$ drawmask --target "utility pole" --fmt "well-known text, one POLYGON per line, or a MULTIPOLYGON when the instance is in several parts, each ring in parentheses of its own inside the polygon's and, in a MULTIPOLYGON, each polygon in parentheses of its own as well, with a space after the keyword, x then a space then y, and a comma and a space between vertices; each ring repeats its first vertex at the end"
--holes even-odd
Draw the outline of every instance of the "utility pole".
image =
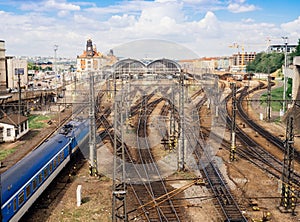
POLYGON ((88 39, 86 49, 87 57, 86 61, 88 65, 87 68, 90 81, 89 90, 89 106, 90 104, 89 111, 90 129, 89 138, 89 143, 90 163, 90 167, 89 165, 90 171, 90 175, 93 176, 97 176, 98 174, 97 162, 96 141, 96 133, 95 112, 95 105, 94 84, 94 75, 93 62, 94 50, 92 46, 92 41, 88 39))
POLYGON ((63 87, 62 88, 64 100, 64 106, 66 109, 66 91, 65 76, 65 72, 63 72, 63 87))
POLYGON ((18 78, 18 92, 19 96, 18 107, 18 114, 21 115, 21 80, 20 76, 21 72, 21 69, 17 68, 15 70, 15 74, 17 74, 18 78))
POLYGON ((113 198, 112 205, 112 221, 115 222, 121 221, 126 222, 128 221, 127 217, 126 194, 126 184, 125 179, 126 175, 125 166, 125 153, 123 137, 123 94, 116 96, 116 92, 115 90, 114 101, 115 99, 114 110, 114 142, 113 177, 113 189, 112 194, 113 198))
POLYGON ((214 101, 215 109, 215 117, 218 118, 219 107, 220 95, 219 95, 220 93, 218 81, 218 77, 215 77, 214 83, 215 95, 214 95, 215 97, 213 103, 214 101))
POLYGON ((269 68, 268 69, 268 85, 267 90, 268 88, 267 95, 267 120, 270 121, 271 117, 271 78, 269 68))
POLYGON ((58 83, 57 77, 58 79, 57 74, 57 55, 58 45, 54 45, 54 70, 55 76, 56 92, 56 101, 57 103, 58 95, 58 85, 57 81, 58 83))
POLYGON ((20 125, 19 127, 20 120, 20 117, 22 112, 21 107, 22 104, 20 103, 22 102, 21 99, 21 79, 20 75, 24 75, 24 69, 22 68, 15 68, 15 75, 19 76, 18 77, 18 92, 19 96, 18 107, 18 132, 19 130, 20 125))
POLYGON ((180 138, 179 136, 180 145, 178 151, 178 171, 183 171, 185 168, 185 138, 184 140, 185 134, 185 130, 184 109, 184 73, 183 70, 180 74, 180 83, 179 87, 180 87, 179 99, 179 103, 180 121, 180 138))
POLYGON ((96 134, 95 115, 95 104, 94 85, 94 73, 92 70, 90 73, 89 71, 90 81, 90 88, 89 99, 90 109, 89 113, 90 125, 89 144, 90 160, 90 175, 92 176, 96 176, 98 175, 97 164, 96 145, 96 134))
POLYGON ((236 124, 236 108, 237 110, 236 103, 236 85, 235 83, 231 83, 232 95, 232 114, 231 131, 231 142, 230 157, 230 161, 235 161, 236 159, 235 155, 236 153, 236 142, 235 138, 236 124))
POLYGON ((282 177, 282 184, 281 201, 280 206, 283 207, 285 212, 291 211, 291 212, 294 216, 295 212, 296 204, 297 201, 295 193, 293 184, 294 168, 294 152, 295 150, 293 145, 294 143, 294 116, 290 115, 288 118, 287 122, 286 135, 285 146, 284 159, 282 177))
POLYGON ((170 105, 169 103, 171 110, 169 111, 170 115, 170 124, 169 129, 170 127, 169 140, 169 148, 173 150, 175 149, 177 144, 177 140, 175 126, 175 100, 174 87, 172 84, 171 88, 172 94, 171 93, 170 105))
POLYGON ((288 37, 282 37, 282 38, 285 42, 285 54, 284 67, 284 71, 283 73, 284 77, 284 81, 283 85, 284 83, 283 98, 283 113, 285 113, 286 109, 286 98, 287 82, 286 74, 287 66, 287 49, 288 41, 288 37))

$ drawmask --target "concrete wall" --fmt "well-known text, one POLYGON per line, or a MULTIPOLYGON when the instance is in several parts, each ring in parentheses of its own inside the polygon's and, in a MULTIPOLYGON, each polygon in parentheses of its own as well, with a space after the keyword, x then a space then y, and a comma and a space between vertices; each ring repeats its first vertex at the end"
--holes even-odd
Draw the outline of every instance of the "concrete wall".
POLYGON ((293 100, 297 100, 293 103, 293 106, 289 112, 287 113, 292 114, 293 114, 295 118, 295 127, 298 132, 296 133, 299 133, 300 131, 300 88, 300 56, 296 56, 298 57, 295 57, 293 63, 295 67, 294 68, 294 76, 293 83, 292 96, 293 100))
POLYGON ((299 94, 298 96, 299 92, 300 82, 300 56, 299 58, 298 56, 294 58, 294 77, 293 82, 292 95, 292 99, 295 100, 297 99, 297 95, 299 100, 299 94))

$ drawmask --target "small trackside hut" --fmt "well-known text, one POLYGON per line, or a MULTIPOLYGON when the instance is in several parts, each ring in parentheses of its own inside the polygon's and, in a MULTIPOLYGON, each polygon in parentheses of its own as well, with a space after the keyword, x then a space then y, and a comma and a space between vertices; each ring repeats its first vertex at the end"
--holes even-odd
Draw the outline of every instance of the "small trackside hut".
POLYGON ((29 132, 28 118, 24 116, 15 114, 7 115, 5 114, 0 120, 0 142, 11 142, 15 141, 29 132))

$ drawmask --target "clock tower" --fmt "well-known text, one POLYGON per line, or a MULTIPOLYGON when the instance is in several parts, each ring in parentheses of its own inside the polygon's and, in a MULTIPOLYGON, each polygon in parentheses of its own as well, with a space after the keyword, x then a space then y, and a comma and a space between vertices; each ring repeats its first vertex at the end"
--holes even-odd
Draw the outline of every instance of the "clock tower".
POLYGON ((87 39, 86 49, 86 53, 87 57, 93 57, 94 55, 94 53, 92 41, 90 38, 88 41, 87 39))

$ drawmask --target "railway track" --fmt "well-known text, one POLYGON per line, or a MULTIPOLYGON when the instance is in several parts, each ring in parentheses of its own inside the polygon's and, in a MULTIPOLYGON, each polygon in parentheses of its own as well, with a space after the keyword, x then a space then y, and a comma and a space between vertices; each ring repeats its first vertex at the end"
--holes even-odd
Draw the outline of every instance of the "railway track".
MULTIPOLYGON (((168 196, 168 192, 170 192, 174 189, 164 181, 160 174, 147 139, 148 134, 147 129, 147 123, 149 117, 158 104, 162 102, 163 98, 153 99, 150 103, 149 101, 154 95, 152 93, 139 99, 131 110, 131 115, 138 115, 137 138, 138 147, 130 147, 125 144, 124 143, 126 163, 130 163, 133 164, 134 175, 138 177, 137 181, 127 182, 128 191, 133 195, 134 203, 128 206, 132 209, 128 213, 129 220, 140 221, 182 221, 184 213, 181 205, 181 200, 177 200, 171 201, 168 196), (155 200, 161 196, 165 196, 163 201, 155 200), (153 177, 157 177, 157 180, 153 181, 153 177), (135 167, 138 165, 143 167, 135 167)), ((107 108, 96 118, 98 125, 104 127, 104 129, 101 133, 102 140, 103 139, 108 136, 112 145, 114 142, 114 138, 112 124, 108 121, 108 117, 111 113, 111 109, 107 108)), ((122 142, 118 137, 116 142, 120 144, 122 142)), ((165 107, 165 113, 169 109, 165 107)), ((130 178, 130 174, 126 176, 130 178)))
MULTIPOLYGON (((267 151, 246 135, 240 131, 236 133, 238 137, 241 140, 244 145, 244 146, 239 147, 236 152, 238 156, 247 160, 258 167, 259 168, 278 179, 281 179, 282 175, 282 170, 283 166, 282 161, 267 151), (252 143, 252 146, 248 145, 252 143), (250 141, 249 143, 246 141, 250 141)), ((223 139, 222 145, 228 150, 230 150, 231 144, 231 142, 223 138, 223 139)), ((295 184, 299 183, 300 179, 300 174, 296 172, 294 172, 294 182, 295 184)), ((219 137, 218 135, 213 132, 209 132, 209 130, 202 128, 207 133, 213 134, 214 137, 219 137)))
MULTIPOLYGON (((192 127, 191 129, 187 130, 185 135, 188 137, 189 146, 193 147, 195 142, 197 143, 196 148, 194 152, 195 155, 198 160, 199 165, 199 169, 202 173, 202 175, 205 175, 207 181, 210 188, 214 194, 216 202, 216 206, 218 206, 219 210, 222 214, 225 221, 247 221, 238 205, 233 196, 227 184, 219 170, 214 162, 211 158, 209 154, 205 152, 204 146, 203 142, 199 141, 199 137, 203 139, 202 141, 204 141, 202 132, 200 131, 200 135, 195 135, 196 130, 192 127)), ((198 112, 201 107, 207 100, 206 94, 196 103, 196 108, 198 112)), ((196 93, 198 97, 202 92, 204 91, 200 90, 196 93)), ((178 111, 177 114, 177 122, 178 120, 178 111)), ((199 120, 195 120, 199 122, 199 120)))
MULTIPOLYGON (((153 156, 147 140, 147 122, 149 117, 155 108, 163 99, 157 99, 150 102, 148 101, 154 96, 150 94, 149 96, 143 96, 143 98, 139 100, 131 111, 132 115, 139 115, 137 131, 138 149, 135 151, 125 145, 126 161, 142 164, 144 168, 142 174, 138 173, 141 176, 140 180, 144 182, 140 184, 129 183, 128 186, 131 192, 135 196, 136 202, 134 209, 129 212, 129 217, 131 220, 156 221, 184 221, 182 208, 178 207, 182 203, 173 202, 171 198, 166 200, 163 205, 159 204, 158 198, 163 195, 167 195, 170 190, 168 186, 160 176, 153 156), (151 177, 156 173, 157 181, 151 181, 151 177), (151 205, 147 205, 150 201, 151 205), (136 214, 132 215, 133 211, 136 214)), ((225 221, 247 221, 233 197, 224 179, 212 160, 207 157, 206 161, 200 163, 202 172, 206 177, 213 192, 220 210, 223 214, 225 221)), ((169 108, 166 104, 162 107, 161 114, 167 115, 169 108)), ((205 99, 198 102, 197 106, 199 107, 204 104, 205 99)), ((107 121, 107 118, 102 119, 107 121)))
MULTIPOLYGON (((276 157, 262 147, 251 138, 240 128, 236 125, 236 136, 241 140, 244 145, 237 150, 237 154, 242 157, 246 159, 260 168, 271 175, 272 175, 278 179, 281 179, 282 175, 283 163, 282 159, 276 157)), ((271 134, 257 124, 252 120, 250 120, 243 110, 242 106, 242 102, 247 93, 248 87, 240 89, 241 96, 239 97, 237 105, 238 113, 241 114, 242 119, 247 123, 250 121, 250 126, 255 127, 254 129, 260 133, 267 138, 271 134), (266 134, 263 132, 267 132, 266 134)), ((220 112, 220 116, 224 119, 230 128, 232 120, 224 108, 220 112)), ((294 172, 293 183, 299 187, 300 175, 298 172, 294 172)), ((282 150, 284 149, 284 145, 281 145, 282 141, 280 139, 276 138, 273 144, 278 146, 282 150)), ((230 150, 231 144, 230 142, 223 140, 223 144, 226 148, 230 150)), ((252 92, 263 87, 262 82, 258 86, 248 92, 252 92)), ((223 100, 228 102, 230 95, 229 95, 223 100)), ((270 139, 274 138, 273 134, 270 139)), ((215 134, 214 136, 219 136, 215 134)), ((213 132, 209 132, 213 134, 213 132)))
POLYGON ((169 192, 175 188, 168 186, 161 176, 150 146, 148 139, 147 125, 148 119, 150 115, 157 106, 164 99, 160 98, 149 103, 147 99, 143 99, 143 102, 141 104, 137 133, 137 137, 138 145, 137 149, 139 161, 143 166, 143 174, 146 178, 142 184, 129 184, 135 197, 140 206, 138 206, 139 212, 137 212, 137 216, 133 216, 133 220, 139 217, 146 221, 183 221, 183 209, 176 205, 180 205, 180 201, 178 200, 174 202, 171 197, 167 197, 169 192), (167 196, 166 201, 160 202, 156 199, 162 196, 167 196), (151 202, 151 205, 147 205, 148 202, 151 202), (153 178, 157 178, 154 182, 153 178))
MULTIPOLYGON (((188 140, 189 146, 193 146, 193 141, 196 140, 197 144, 193 152, 196 159, 198 163, 198 169, 200 170, 201 174, 205 176, 208 186, 214 195, 215 205, 219 211, 222 215, 224 221, 234 221, 245 222, 247 221, 234 197, 231 193, 230 189, 208 150, 207 149, 208 144, 206 144, 204 136, 207 135, 200 129, 199 135, 196 135, 194 129, 190 129, 188 135, 189 135, 188 140)), ((198 112, 201 107, 207 99, 205 95, 197 104, 196 108, 198 112)))
MULTIPOLYGON (((256 90, 262 86, 260 86, 248 91, 248 87, 245 87, 241 92, 241 94, 238 99, 237 106, 237 110, 239 115, 240 115, 244 122, 245 122, 253 129, 258 133, 265 138, 268 138, 268 142, 269 141, 274 145, 284 152, 285 148, 284 147, 284 141, 283 141, 279 138, 268 131, 262 127, 253 120, 249 119, 248 115, 246 113, 243 108, 242 103, 245 99, 246 96, 256 90)), ((297 150, 294 151, 295 160, 299 163, 300 163, 300 152, 297 150)))

